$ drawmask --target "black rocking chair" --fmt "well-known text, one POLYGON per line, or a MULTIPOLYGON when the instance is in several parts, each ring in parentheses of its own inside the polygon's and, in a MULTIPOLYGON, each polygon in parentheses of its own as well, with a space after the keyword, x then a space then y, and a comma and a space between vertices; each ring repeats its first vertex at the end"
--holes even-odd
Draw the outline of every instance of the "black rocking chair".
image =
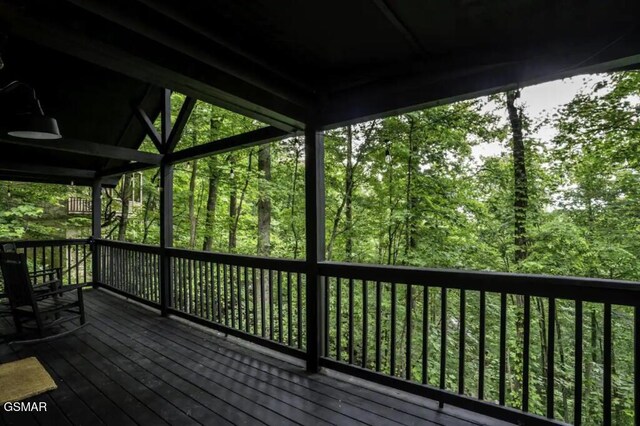
POLYGON ((25 340, 16 340, 11 343, 33 343, 60 337, 75 331, 85 325, 85 315, 82 289, 86 284, 73 285, 61 287, 59 279, 46 283, 48 290, 43 289, 35 290, 32 284, 32 278, 28 271, 25 254, 5 252, 0 254, 0 264, 4 278, 4 283, 16 329, 19 334, 23 333, 24 328, 33 328, 37 330, 38 338, 25 340), (74 320, 79 320, 79 326, 47 336, 45 331, 53 329, 59 325, 74 320), (75 298, 70 295, 74 291, 78 294, 75 298))
MULTIPOLYGON (((28 272, 33 281, 33 288, 34 292, 39 293, 57 290, 62 286, 62 268, 49 268, 33 272, 28 272)), ((5 291, 0 293, 0 317, 7 316, 12 316, 11 308, 5 291)), ((0 245, 0 253, 17 253, 17 246, 13 243, 5 243, 0 245)))

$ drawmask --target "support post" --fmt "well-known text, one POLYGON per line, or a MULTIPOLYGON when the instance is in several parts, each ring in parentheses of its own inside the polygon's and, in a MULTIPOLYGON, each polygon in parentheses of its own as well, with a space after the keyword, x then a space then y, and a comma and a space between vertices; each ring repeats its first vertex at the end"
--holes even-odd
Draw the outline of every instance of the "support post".
POLYGON ((91 234, 92 266, 92 282, 94 289, 101 280, 100 261, 100 250, 96 240, 101 238, 101 210, 102 212, 101 200, 102 180, 98 178, 93 181, 92 188, 92 224, 91 228, 92 230, 91 234))
POLYGON ((314 373, 319 370, 324 330, 322 330, 322 317, 324 310, 323 289, 324 281, 319 274, 318 263, 324 260, 325 252, 325 197, 324 174, 324 135, 315 125, 307 124, 305 132, 305 203, 306 225, 306 287, 307 335, 307 371, 314 373))
MULTIPOLYGON (((161 248, 160 261, 160 298, 161 312, 163 316, 168 316, 168 309, 171 305, 171 262, 166 250, 173 246, 173 166, 166 161, 164 155, 160 165, 160 244, 161 248)), ((161 135, 163 146, 163 154, 166 154, 167 143, 171 130, 171 114, 170 91, 165 89, 162 105, 161 114, 161 135)))

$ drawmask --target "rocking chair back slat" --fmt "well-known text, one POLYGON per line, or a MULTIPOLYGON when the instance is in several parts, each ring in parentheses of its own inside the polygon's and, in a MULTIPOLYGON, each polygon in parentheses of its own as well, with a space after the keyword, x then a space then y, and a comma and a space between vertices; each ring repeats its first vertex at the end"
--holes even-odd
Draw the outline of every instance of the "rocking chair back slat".
POLYGON ((0 264, 5 282, 5 290, 8 296, 11 305, 13 309, 22 306, 30 306, 34 303, 33 291, 29 274, 25 255, 21 253, 4 252, 0 254, 0 264))
POLYGON ((12 243, 7 243, 0 245, 0 253, 15 253, 17 252, 17 248, 16 244, 12 243))

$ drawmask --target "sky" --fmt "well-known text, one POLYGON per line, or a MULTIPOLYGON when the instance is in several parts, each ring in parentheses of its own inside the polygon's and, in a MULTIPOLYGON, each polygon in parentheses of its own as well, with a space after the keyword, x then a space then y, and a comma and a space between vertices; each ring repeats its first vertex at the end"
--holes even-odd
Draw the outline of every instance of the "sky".
MULTIPOLYGON (((570 101, 584 88, 591 88, 597 82, 605 77, 601 75, 585 75, 549 82, 527 87, 521 90, 521 94, 520 105, 523 105, 525 113, 531 120, 538 121, 548 114, 550 114, 570 101)), ((499 155, 507 148, 496 142, 494 143, 482 143, 477 145, 472 148, 474 158, 478 160, 482 157, 499 155)), ((550 141, 555 136, 555 129, 551 126, 541 126, 535 133, 530 136, 543 141, 550 141)), ((506 107, 502 109, 505 119, 507 114, 506 107)))

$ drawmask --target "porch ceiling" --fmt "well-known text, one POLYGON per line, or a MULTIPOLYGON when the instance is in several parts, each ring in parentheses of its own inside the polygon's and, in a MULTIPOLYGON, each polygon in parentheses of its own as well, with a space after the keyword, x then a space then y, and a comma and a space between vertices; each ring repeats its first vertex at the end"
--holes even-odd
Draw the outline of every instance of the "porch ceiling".
MULTIPOLYGON (((303 128, 309 120, 325 128, 503 90, 511 87, 583 73, 633 66, 640 62, 640 4, 627 0, 563 0, 547 1, 523 0, 504 2, 477 0, 440 1, 432 0, 274 1, 194 0, 115 0, 11 1, 0 3, 0 21, 8 39, 2 56, 8 66, 0 72, 2 82, 15 78, 32 80, 50 114, 58 118, 65 135, 98 143, 137 147, 144 133, 136 120, 131 121, 130 103, 146 101, 149 115, 156 116, 160 86, 248 115, 286 131, 303 128)), ((93 160, 92 168, 114 167, 119 164, 93 160)), ((87 159, 65 155, 63 160, 74 165, 87 159)))

